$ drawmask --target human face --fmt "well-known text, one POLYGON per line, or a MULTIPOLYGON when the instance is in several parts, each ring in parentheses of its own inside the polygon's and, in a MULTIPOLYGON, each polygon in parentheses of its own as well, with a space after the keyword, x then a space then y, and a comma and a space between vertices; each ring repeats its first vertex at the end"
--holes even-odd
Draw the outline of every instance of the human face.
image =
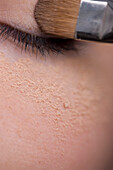
MULTIPOLYGON (((3 170, 72 170, 112 170, 113 140, 113 86, 113 51, 112 44, 104 44, 84 42, 79 42, 75 41, 76 51, 64 51, 64 54, 56 54, 52 52, 43 56, 38 52, 37 57, 35 52, 23 51, 21 53, 21 45, 17 44, 17 42, 13 42, 11 36, 6 41, 0 40, 0 169, 3 170)), ((33 17, 33 13, 37 0, 0 0, 0 23, 4 23, 28 33, 39 34, 39 29, 33 17)))

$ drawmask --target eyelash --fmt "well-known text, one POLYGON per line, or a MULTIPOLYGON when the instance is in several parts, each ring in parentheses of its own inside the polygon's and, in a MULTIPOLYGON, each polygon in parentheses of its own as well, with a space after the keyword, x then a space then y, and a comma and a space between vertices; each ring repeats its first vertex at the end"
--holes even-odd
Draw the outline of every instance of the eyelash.
POLYGON ((75 42, 74 40, 68 40, 53 38, 47 38, 41 37, 31 34, 25 32, 21 30, 19 30, 10 26, 6 24, 2 23, 1 25, 0 23, 0 37, 4 38, 5 40, 11 37, 15 44, 17 41, 17 45, 21 45, 22 50, 24 49, 26 51, 32 50, 33 54, 34 53, 34 49, 36 49, 36 55, 39 51, 41 54, 41 55, 45 55, 45 53, 51 53, 49 52, 58 53, 64 53, 66 51, 76 51, 75 42))

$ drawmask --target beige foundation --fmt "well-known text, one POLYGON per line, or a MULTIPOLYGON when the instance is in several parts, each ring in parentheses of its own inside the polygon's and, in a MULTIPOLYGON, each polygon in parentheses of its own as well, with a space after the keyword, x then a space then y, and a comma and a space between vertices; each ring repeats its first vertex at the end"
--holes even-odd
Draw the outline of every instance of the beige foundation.
POLYGON ((103 162, 110 154, 112 144, 111 141, 112 137, 111 133, 112 125, 112 102, 113 100, 111 75, 107 76, 109 72, 109 68, 105 63, 101 63, 102 59, 107 58, 110 62, 110 51, 111 47, 109 45, 109 56, 108 58, 104 52, 103 56, 98 56, 99 50, 105 48, 105 45, 100 46, 92 44, 88 50, 81 51, 81 55, 73 54, 61 55, 55 56, 52 54, 45 59, 40 56, 35 57, 35 55, 26 53, 20 53, 20 49, 15 47, 11 42, 6 41, 6 42, 0 44, 0 123, 0 151, 0 163, 3 170, 13 170, 13 166, 17 170, 32 169, 46 169, 73 170, 78 169, 83 170, 85 166, 89 170, 97 165, 103 166, 103 162))

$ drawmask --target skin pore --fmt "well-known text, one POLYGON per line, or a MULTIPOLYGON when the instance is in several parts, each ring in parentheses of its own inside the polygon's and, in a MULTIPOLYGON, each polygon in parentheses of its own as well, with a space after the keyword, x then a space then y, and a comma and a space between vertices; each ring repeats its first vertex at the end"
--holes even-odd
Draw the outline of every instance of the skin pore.
MULTIPOLYGON (((21 48, 9 39, 5 41, 0 40, 0 122, 0 169, 3 170, 72 170, 112 170, 111 166, 113 150, 113 89, 113 59, 112 52, 113 54, 112 44, 104 44, 84 42, 75 43, 79 49, 75 52, 65 52, 64 55, 51 53, 46 56, 36 55, 31 52, 25 51, 21 52, 21 48)), ((0 0, 0 21, 30 33, 38 33, 38 29, 35 21, 33 17, 33 11, 37 0, 0 0)))

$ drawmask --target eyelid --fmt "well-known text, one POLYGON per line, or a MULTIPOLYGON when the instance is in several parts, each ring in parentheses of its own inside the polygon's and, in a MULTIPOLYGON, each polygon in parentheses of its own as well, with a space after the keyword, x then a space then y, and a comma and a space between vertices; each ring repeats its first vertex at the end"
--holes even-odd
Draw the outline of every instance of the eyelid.
POLYGON ((66 51, 72 51, 72 50, 76 51, 75 42, 76 41, 71 40, 57 39, 40 37, 33 34, 30 34, 21 30, 19 30, 8 25, 3 23, 1 23, 0 26, 0 35, 5 39, 9 38, 9 37, 13 39, 14 43, 17 42, 18 45, 21 45, 22 49, 23 49, 24 46, 25 51, 30 49, 34 52, 34 49, 36 49, 35 51, 41 53, 41 55, 45 55, 45 53, 53 52, 54 53, 62 53, 66 51))
POLYGON ((34 10, 37 0, 29 0, 31 1, 26 0, 22 1, 24 0, 0 0, 0 22, 6 23, 17 29, 22 30, 31 34, 38 34, 39 32, 38 26, 35 20, 34 15, 34 10))

